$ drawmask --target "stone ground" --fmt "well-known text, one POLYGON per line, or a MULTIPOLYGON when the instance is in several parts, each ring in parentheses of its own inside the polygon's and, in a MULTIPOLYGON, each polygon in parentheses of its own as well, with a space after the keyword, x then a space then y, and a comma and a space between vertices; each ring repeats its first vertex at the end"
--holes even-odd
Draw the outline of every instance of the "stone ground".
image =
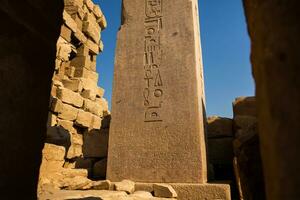
POLYGON ((142 191, 138 191, 131 194, 130 195, 125 192, 121 191, 98 190, 75 191, 73 190, 56 190, 54 191, 49 191, 46 193, 42 194, 39 198, 39 200, 66 200, 64 199, 73 200, 77 199, 96 200, 176 200, 173 198, 161 198, 153 197, 151 193, 142 191))

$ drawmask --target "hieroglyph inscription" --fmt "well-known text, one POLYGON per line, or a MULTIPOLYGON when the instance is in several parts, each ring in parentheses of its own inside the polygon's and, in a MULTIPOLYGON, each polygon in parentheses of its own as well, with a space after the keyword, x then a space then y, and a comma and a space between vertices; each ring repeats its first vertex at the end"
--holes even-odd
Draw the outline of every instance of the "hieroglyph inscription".
POLYGON ((145 16, 144 25, 145 29, 144 42, 144 73, 145 87, 143 93, 144 99, 145 115, 144 122, 162 122, 161 113, 162 108, 164 91, 163 88, 163 80, 160 69, 161 69, 162 51, 160 40, 160 36, 162 28, 162 22, 163 18, 162 5, 163 0, 145 0, 145 16))

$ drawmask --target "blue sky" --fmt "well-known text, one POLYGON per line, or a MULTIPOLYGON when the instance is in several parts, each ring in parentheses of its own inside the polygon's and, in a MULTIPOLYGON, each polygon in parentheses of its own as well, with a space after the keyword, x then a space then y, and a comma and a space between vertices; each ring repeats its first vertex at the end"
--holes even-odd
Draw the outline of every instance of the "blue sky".
MULTIPOLYGON (((228 0, 224 1, 218 0, 199 0, 199 6, 201 30, 201 36, 203 56, 206 94, 207 116, 216 115, 228 117, 232 117, 232 102, 236 96, 250 96, 254 95, 254 83, 251 75, 250 58, 250 43, 246 27, 245 19, 241 0, 228 0)), ((114 53, 115 49, 117 32, 120 24, 121 0, 95 0, 100 6, 107 19, 108 25, 107 29, 102 34, 102 39, 104 43, 104 52, 98 57, 97 64, 97 70, 100 74, 99 85, 106 89, 105 98, 110 102, 111 100, 114 62, 114 53)))

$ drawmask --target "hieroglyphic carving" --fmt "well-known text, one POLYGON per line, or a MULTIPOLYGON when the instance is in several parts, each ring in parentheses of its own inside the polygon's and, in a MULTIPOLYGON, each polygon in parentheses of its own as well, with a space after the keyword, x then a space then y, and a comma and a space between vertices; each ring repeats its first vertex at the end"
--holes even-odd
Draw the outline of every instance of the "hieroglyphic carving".
POLYGON ((163 101, 163 79, 160 71, 161 67, 162 52, 161 49, 160 37, 162 26, 162 17, 163 19, 162 10, 162 0, 145 0, 145 17, 144 24, 145 28, 144 43, 144 68, 145 74, 144 78, 145 82, 145 88, 143 92, 145 112, 145 122, 159 122, 163 121, 161 117, 161 112, 163 101))

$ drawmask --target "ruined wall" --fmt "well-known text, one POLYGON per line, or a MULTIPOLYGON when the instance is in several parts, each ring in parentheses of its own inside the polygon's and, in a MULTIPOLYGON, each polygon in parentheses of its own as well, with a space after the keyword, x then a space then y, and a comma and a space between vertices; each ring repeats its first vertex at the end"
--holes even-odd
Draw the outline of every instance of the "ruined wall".
POLYGON ((96 63, 97 55, 103 51, 103 44, 101 40, 101 32, 106 26, 106 20, 99 6, 94 4, 91 0, 64 0, 65 6, 63 14, 64 23, 61 27, 60 37, 57 41, 57 46, 55 66, 55 71, 52 80, 52 85, 48 119, 46 144, 43 153, 44 157, 40 172, 40 186, 43 187, 51 185, 56 188, 81 189, 90 183, 87 176, 91 179, 105 179, 108 136, 109 113, 107 101, 103 97, 105 90, 97 86, 99 75, 96 71, 96 63))
POLYGON ((244 0, 245 9, 252 46, 251 58, 256 86, 257 106, 259 126, 259 134, 261 145, 261 152, 263 163, 266 184, 267 198, 271 200, 292 199, 298 199, 300 195, 299 187, 300 183, 299 171, 300 167, 299 155, 300 149, 300 125, 299 121, 300 117, 300 81, 299 77, 300 71, 299 49, 300 39, 300 25, 299 21, 300 3, 298 0, 291 0, 287 1, 277 0, 244 0))
POLYGON ((237 97, 233 103, 233 119, 215 116, 207 118, 208 124, 208 149, 210 168, 210 179, 219 181, 222 180, 227 180, 231 181, 232 198, 235 199, 254 200, 259 199, 265 199, 264 182, 258 135, 257 105, 255 97, 237 97))
POLYGON ((41 157, 41 152, 46 132, 45 124, 47 120, 47 109, 50 93, 50 87, 51 79, 54 69, 56 47, 55 46, 59 34, 62 21, 62 15, 63 3, 59 0, 52 0, 50 5, 47 1, 41 0, 0 0, 0 20, 1 24, 0 35, 0 95, 1 99, 0 104, 1 108, 0 125, 0 185, 1 199, 36 199, 36 188, 38 177, 38 173, 41 157))

